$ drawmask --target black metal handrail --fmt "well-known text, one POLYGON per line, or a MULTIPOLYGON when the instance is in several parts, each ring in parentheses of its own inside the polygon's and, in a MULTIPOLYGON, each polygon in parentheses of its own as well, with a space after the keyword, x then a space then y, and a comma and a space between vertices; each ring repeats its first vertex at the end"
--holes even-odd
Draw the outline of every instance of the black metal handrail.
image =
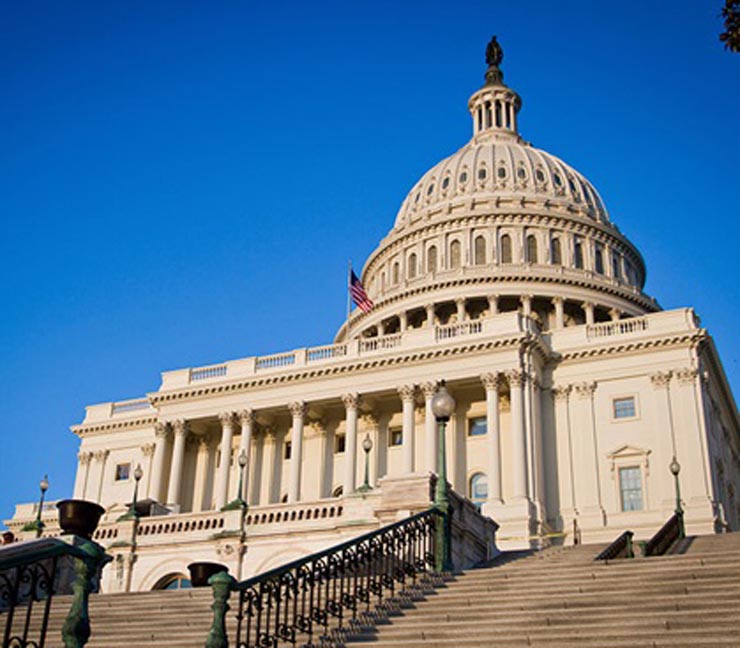
POLYGON ((91 636, 87 607, 88 596, 95 586, 95 581, 103 564, 109 560, 100 546, 90 541, 81 539, 79 545, 72 544, 53 538, 47 538, 23 545, 19 543, 3 551, 4 555, 0 555, 0 648, 41 648, 45 645, 52 599, 56 593, 73 593, 72 604, 62 629, 62 636, 66 645, 83 646, 91 636), (68 574, 65 580, 59 575, 65 569, 68 574))
POLYGON ((438 509, 431 509, 328 549, 284 565, 240 583, 222 573, 211 578, 214 591, 214 621, 206 646, 227 646, 224 615, 228 607, 227 601, 230 590, 239 594, 235 645, 241 648, 252 648, 302 645, 312 647, 329 640, 332 631, 344 629, 361 614, 393 597, 406 586, 417 583, 418 574, 434 570, 437 543, 436 533, 443 521, 444 516, 438 509))
POLYGON ((634 558, 634 555, 632 539, 634 534, 632 531, 627 530, 615 539, 612 543, 596 556, 595 560, 607 560, 623 558, 634 558))
POLYGON ((664 555, 675 542, 685 537, 684 529, 683 516, 682 512, 677 511, 654 535, 645 545, 644 550, 644 557, 664 555))

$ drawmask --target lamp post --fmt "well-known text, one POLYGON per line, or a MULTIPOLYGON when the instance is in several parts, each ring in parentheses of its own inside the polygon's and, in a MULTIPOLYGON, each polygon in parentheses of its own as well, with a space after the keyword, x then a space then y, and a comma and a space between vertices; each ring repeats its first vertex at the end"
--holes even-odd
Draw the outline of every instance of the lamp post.
POLYGON ((373 443, 370 437, 369 433, 367 433, 362 444, 363 451, 365 452, 365 473, 363 485, 357 489, 357 492, 365 493, 373 489, 369 481, 369 455, 373 447, 373 443))
POLYGON ((133 520, 132 532, 130 550, 127 559, 128 564, 127 567, 125 585, 125 592, 129 592, 131 587, 133 568, 137 558, 136 554, 139 522, 139 515, 137 509, 138 489, 140 480, 143 476, 143 471, 139 463, 133 473, 135 484, 132 502, 128 512, 119 518, 119 521, 133 520))
POLYGON ((681 501, 679 475, 681 467, 674 454, 669 467, 670 471, 674 478, 676 497, 676 503, 675 514, 677 515, 679 522, 679 528, 680 538, 685 538, 684 513, 681 501))
POLYGON ((40 495, 35 526, 36 530, 36 538, 40 538, 44 529, 45 525, 42 520, 42 514, 45 494, 49 487, 48 475, 44 475, 43 479, 40 482, 40 495))
POLYGON ((434 507, 442 513, 442 524, 438 524, 436 528, 436 536, 435 567, 438 572, 448 572, 453 570, 451 551, 451 515, 446 472, 446 444, 445 433, 447 423, 455 411, 455 400, 447 391, 445 381, 439 381, 437 392, 432 399, 431 408, 436 420, 438 429, 438 473, 435 491, 434 507))
POLYGON ((246 534, 245 523, 248 506, 243 490, 244 484, 243 485, 244 474, 248 461, 248 457, 246 452, 243 448, 238 457, 239 472, 238 493, 236 498, 239 503, 241 511, 240 522, 239 552, 238 559, 237 580, 241 580, 242 574, 242 565, 244 556, 246 552, 246 534))

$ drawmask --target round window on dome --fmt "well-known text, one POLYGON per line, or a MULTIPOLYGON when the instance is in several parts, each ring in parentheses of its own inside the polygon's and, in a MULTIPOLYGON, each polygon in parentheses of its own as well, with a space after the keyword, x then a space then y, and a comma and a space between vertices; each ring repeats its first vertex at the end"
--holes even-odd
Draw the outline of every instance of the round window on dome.
POLYGON ((553 176, 553 178, 555 185, 559 187, 562 186, 562 179, 560 175, 556 173, 553 176))
POLYGON ((577 191, 576 186, 572 178, 569 178, 568 183, 569 183, 569 187, 571 191, 571 192, 576 193, 577 191))
POLYGON ((506 174, 506 169, 504 166, 500 166, 497 171, 497 174, 500 179, 502 179, 506 178, 507 172, 506 174))
POLYGON ((484 168, 480 168, 478 171, 478 179, 481 180, 485 180, 487 177, 487 170, 484 168))
POLYGON ((468 176, 467 172, 466 171, 462 171, 459 177, 459 181, 461 184, 467 182, 468 176))
POLYGON ((525 179, 526 177, 526 172, 524 168, 520 166, 517 170, 517 177, 520 179, 525 179))
POLYGON ((414 202, 417 203, 418 203, 421 194, 422 193, 418 192, 415 197, 414 202))
POLYGON ((430 184, 427 190, 427 194, 428 196, 431 195, 434 189, 434 184, 430 184))
POLYGON ((449 177, 445 177, 442 182, 442 189, 445 190, 449 187, 450 180, 449 177))
POLYGON ((537 169, 535 175, 536 178, 538 182, 543 182, 545 181, 545 177, 544 173, 541 169, 537 169))

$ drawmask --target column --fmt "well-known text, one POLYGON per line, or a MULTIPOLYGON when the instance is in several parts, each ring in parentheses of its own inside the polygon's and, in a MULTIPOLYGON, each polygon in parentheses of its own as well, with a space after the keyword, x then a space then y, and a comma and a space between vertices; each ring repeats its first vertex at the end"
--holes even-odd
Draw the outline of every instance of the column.
POLYGON ((514 369, 506 372, 510 390, 512 448, 513 492, 513 499, 524 499, 528 498, 527 483, 527 470, 526 466, 527 460, 522 391, 525 380, 524 373, 519 369, 514 369))
POLYGON ((292 443, 291 450, 289 483, 288 492, 288 503, 295 503, 300 499, 301 481, 302 455, 304 420, 306 412, 306 403, 302 401, 289 403, 289 407, 292 417, 292 424, 291 439, 292 443))
POLYGON ((201 437, 198 441, 196 460, 195 476, 193 494, 193 511, 198 512, 208 510, 210 502, 210 496, 207 497, 206 491, 208 464, 209 445, 206 437, 201 437))
POLYGON ((277 450, 277 436, 274 429, 270 428, 265 428, 263 436, 263 447, 262 478, 260 504, 265 505, 272 503, 273 495, 273 481, 275 477, 274 471, 275 461, 275 457, 277 450))
POLYGON ((522 312, 524 316, 531 316, 532 310, 532 299, 533 299, 532 295, 521 295, 520 300, 521 298, 522 312))
POLYGON ((458 323, 464 322, 466 318, 466 308, 465 310, 466 301, 463 297, 455 300, 457 311, 457 319, 458 323))
POLYGON ((82 451, 78 453, 78 466, 73 493, 74 498, 79 499, 86 499, 85 490, 86 492, 89 473, 89 465, 92 458, 92 453, 82 451))
POLYGON ((346 409, 345 428, 345 462, 343 484, 343 495, 346 496, 356 491, 357 433, 359 395, 356 393, 348 393, 341 396, 346 409))
POLYGON ((165 477, 164 473, 165 459, 167 441, 170 431, 170 427, 168 423, 162 422, 155 423, 155 447, 153 460, 151 490, 150 496, 158 502, 163 502, 163 486, 165 477))
POLYGON ((490 315, 494 315, 498 314, 498 295, 488 295, 489 313, 490 315))
POLYGON ((97 493, 95 501, 101 502, 105 471, 105 465, 107 458, 109 455, 109 450, 99 450, 94 453, 94 458, 96 462, 100 467, 98 473, 97 493))
MULTIPOLYGON (((575 418, 575 450, 576 458, 574 464, 577 468, 576 481, 576 486, 581 504, 580 513, 585 514, 597 514, 602 515, 598 441, 595 426, 593 400, 597 386, 597 382, 584 382, 575 385, 575 390, 581 404, 575 418)), ((598 522, 603 525, 603 520, 598 522)))
POLYGON ((415 425, 414 416, 414 409, 415 385, 406 385, 398 388, 398 392, 402 402, 402 441, 403 445, 402 452, 402 466, 403 474, 414 473, 414 429, 415 425))
POLYGON ((251 409, 246 409, 238 412, 238 416, 241 427, 241 433, 239 445, 239 451, 237 456, 241 456, 242 452, 245 452, 247 460, 243 476, 243 492, 237 495, 247 502, 247 493, 249 486, 249 482, 251 462, 251 450, 254 422, 254 411, 251 409))
POLYGON ((402 311, 399 315, 399 328, 400 332, 406 331, 408 326, 408 315, 407 311, 402 311))
POLYGON ((569 399, 572 389, 571 384, 552 387, 552 394, 554 402, 556 446, 558 450, 557 455, 557 465, 559 481, 558 489, 561 495, 560 507, 565 526, 575 514, 577 508, 573 456, 573 446, 569 410, 569 399))
POLYGON ((501 473, 500 440, 499 403, 498 390, 501 376, 497 373, 486 373, 480 376, 486 392, 487 451, 488 457, 488 501, 500 504, 502 500, 501 473))
MULTIPOLYGON (((672 457, 677 455, 676 441, 669 389, 672 375, 671 371, 659 372, 650 375, 651 382, 656 394, 656 409, 659 428, 661 432, 658 436, 659 452, 651 458, 658 471, 664 472, 656 482, 657 490, 664 506, 669 507, 675 500, 675 494, 674 481, 667 469, 672 457)), ((689 463, 687 458, 677 456, 677 460, 683 465, 689 463)), ((696 461, 697 457, 692 456, 691 460, 696 461)))
POLYGON ((555 328, 560 329, 564 328, 564 299, 561 297, 555 297, 552 299, 552 303, 555 310, 555 328))
POLYGON ((145 459, 145 466, 143 467, 146 477, 146 482, 142 492, 140 489, 140 496, 143 499, 151 497, 150 492, 152 477, 152 468, 153 458, 156 446, 154 443, 146 443, 141 448, 142 455, 145 459))
POLYGON ((425 437, 426 467, 428 472, 436 474, 438 472, 437 461, 438 446, 436 421, 432 409, 432 400, 437 390, 437 385, 433 382, 426 382, 421 385, 421 390, 424 396, 425 404, 425 417, 424 421, 425 429, 425 437))
POLYGON ((426 310, 426 326, 431 329, 435 324, 435 304, 427 304, 425 308, 426 310))
POLYGON ((220 463, 217 470, 215 492, 215 506, 216 510, 220 510, 227 502, 228 492, 229 473, 231 464, 231 456, 234 422, 234 412, 224 412, 219 415, 222 428, 222 437, 220 447, 220 463))
POLYGON ((187 426, 185 420, 177 420, 172 422, 172 426, 174 434, 172 461, 167 499, 167 503, 171 505, 179 505, 180 501, 181 487, 186 437, 188 432, 187 426))
MULTIPOLYGON (((379 426, 379 418, 373 413, 363 414, 362 421, 365 428, 370 435, 373 445, 370 453, 369 462, 369 482, 372 486, 376 486, 379 475, 379 459, 381 447, 380 443, 379 426)), ((363 463, 362 474, 364 480, 364 465, 363 463)), ((364 451, 363 453, 363 462, 364 460, 364 451)))
POLYGON ((594 304, 591 302, 583 302, 582 306, 586 320, 586 324, 590 325, 594 324, 595 320, 594 313, 594 304))

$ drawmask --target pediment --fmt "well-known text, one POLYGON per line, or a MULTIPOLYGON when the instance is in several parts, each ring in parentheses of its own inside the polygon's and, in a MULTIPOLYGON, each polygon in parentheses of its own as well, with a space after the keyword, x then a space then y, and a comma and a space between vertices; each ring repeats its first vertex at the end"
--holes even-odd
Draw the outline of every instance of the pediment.
POLYGON ((610 459, 615 459, 639 456, 645 456, 649 455, 651 451, 635 445, 627 444, 623 444, 615 449, 606 456, 610 459))

